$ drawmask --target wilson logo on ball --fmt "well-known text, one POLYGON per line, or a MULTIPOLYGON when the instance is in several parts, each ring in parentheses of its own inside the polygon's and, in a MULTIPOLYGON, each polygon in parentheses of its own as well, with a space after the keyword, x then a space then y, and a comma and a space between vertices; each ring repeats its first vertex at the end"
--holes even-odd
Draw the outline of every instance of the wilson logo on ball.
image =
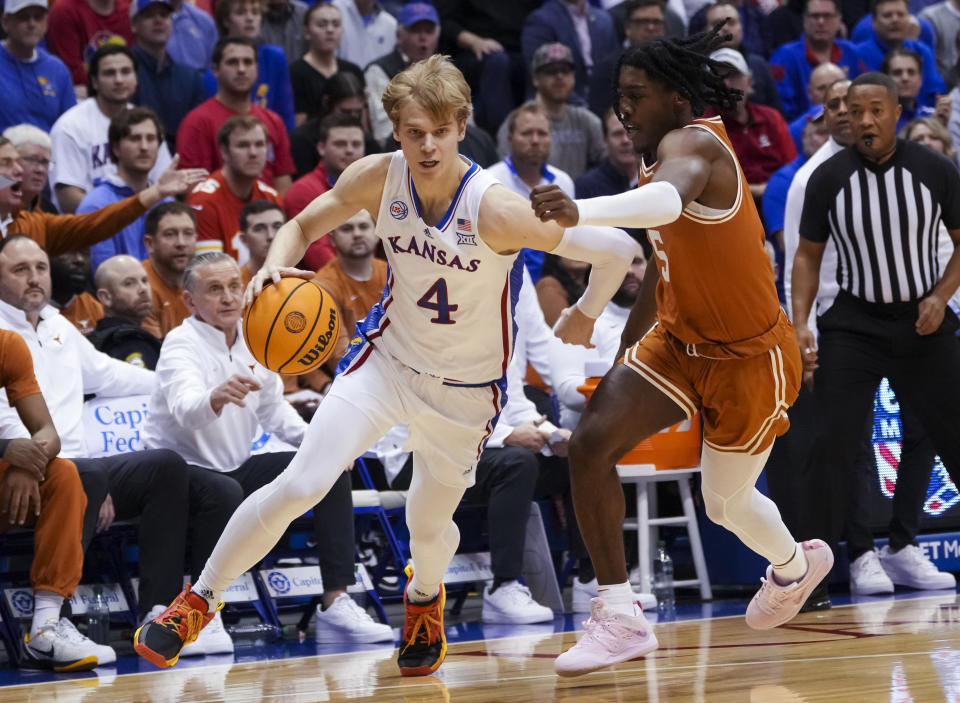
POLYGON ((326 356, 325 352, 330 345, 336 338, 335 332, 338 326, 337 313, 336 309, 331 308, 329 312, 329 317, 327 329, 318 336, 316 344, 311 348, 301 357, 297 361, 304 366, 310 367, 314 365, 321 356, 326 356))

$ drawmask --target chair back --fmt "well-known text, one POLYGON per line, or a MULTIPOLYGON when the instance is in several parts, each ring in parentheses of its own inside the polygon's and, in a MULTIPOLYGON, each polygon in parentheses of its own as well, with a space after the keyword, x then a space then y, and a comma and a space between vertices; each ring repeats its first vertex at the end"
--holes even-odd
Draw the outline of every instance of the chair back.
MULTIPOLYGON (((692 419, 686 419, 641 441, 618 462, 619 465, 652 464, 657 470, 684 469, 699 466, 702 441, 700 415, 696 414, 692 419)), ((597 377, 588 377, 578 390, 586 396, 588 402, 601 379, 597 377)))

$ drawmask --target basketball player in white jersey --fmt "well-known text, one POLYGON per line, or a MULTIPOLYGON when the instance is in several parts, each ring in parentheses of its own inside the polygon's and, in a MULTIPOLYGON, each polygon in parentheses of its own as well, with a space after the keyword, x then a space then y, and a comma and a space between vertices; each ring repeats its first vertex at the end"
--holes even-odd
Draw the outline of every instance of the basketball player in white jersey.
POLYGON ((212 617, 226 587, 269 552, 291 522, 321 499, 343 470, 398 422, 407 424, 415 463, 406 509, 412 559, 405 595, 405 620, 398 662, 402 675, 425 675, 437 670, 445 655, 443 574, 459 543, 459 533, 451 518, 466 488, 473 484, 476 462, 505 402, 505 375, 514 339, 513 309, 522 281, 522 248, 533 248, 592 263, 594 268, 584 297, 562 315, 555 332, 566 342, 588 344, 595 319, 616 291, 639 247, 623 230, 604 227, 563 227, 538 221, 528 203, 457 152, 470 110, 470 91, 461 73, 443 56, 431 56, 394 77, 381 98, 402 150, 363 158, 347 168, 334 186, 278 231, 265 262, 248 287, 247 300, 259 294, 264 283, 288 275, 305 275, 293 268, 310 243, 363 209, 376 214, 377 232, 384 245, 391 270, 384 296, 361 323, 335 380, 310 425, 299 451, 281 477, 250 496, 236 511, 194 587, 188 586, 165 612, 136 631, 135 651, 159 666, 175 665, 180 651, 212 617))

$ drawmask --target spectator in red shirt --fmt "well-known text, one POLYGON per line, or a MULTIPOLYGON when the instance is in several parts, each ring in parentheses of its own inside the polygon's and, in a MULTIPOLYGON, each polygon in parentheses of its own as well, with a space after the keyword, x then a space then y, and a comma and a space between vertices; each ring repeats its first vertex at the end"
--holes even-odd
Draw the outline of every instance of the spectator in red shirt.
POLYGON ((70 70, 77 98, 86 97, 88 84, 85 56, 88 48, 95 49, 104 44, 114 42, 133 45, 133 37, 130 17, 129 0, 60 0, 52 4, 49 13, 49 28, 47 38, 47 45, 50 52, 61 58, 70 70))
MULTIPOLYGON (((797 152, 788 127, 780 113, 769 107, 751 102, 744 97, 733 111, 719 113, 754 197, 761 198, 771 174, 797 157, 797 152)), ((734 49, 724 47, 714 52, 710 58, 731 67, 725 81, 728 86, 742 91, 745 97, 750 93, 752 82, 751 72, 742 54, 734 49)), ((705 116, 718 114, 712 107, 705 116)))
POLYGON ((250 92, 257 79, 257 47, 255 41, 242 37, 226 37, 218 41, 213 50, 212 67, 218 86, 216 95, 202 103, 187 114, 180 126, 177 136, 177 147, 181 166, 203 167, 212 172, 223 165, 218 139, 218 132, 227 119, 235 115, 249 115, 260 121, 267 131, 267 151, 265 164, 259 179, 283 194, 290 185, 295 168, 290 152, 289 139, 283 122, 279 115, 252 102, 250 92))
POLYGON ((218 133, 218 143, 223 167, 197 186, 187 197, 187 202, 195 209, 197 233, 197 253, 216 250, 225 252, 242 264, 248 259, 248 252, 240 240, 240 214, 244 206, 251 201, 265 199, 282 205, 283 201, 278 192, 259 179, 267 157, 268 147, 267 128, 253 115, 235 115, 224 122, 218 133))
MULTIPOLYGON (((318 131, 317 152, 321 159, 314 170, 297 180, 284 195, 286 216, 291 219, 307 206, 314 198, 331 189, 345 168, 365 155, 363 126, 355 116, 332 114, 321 120, 318 131)), ((311 270, 316 271, 335 256, 335 251, 327 234, 310 245, 304 255, 303 265, 311 270)))

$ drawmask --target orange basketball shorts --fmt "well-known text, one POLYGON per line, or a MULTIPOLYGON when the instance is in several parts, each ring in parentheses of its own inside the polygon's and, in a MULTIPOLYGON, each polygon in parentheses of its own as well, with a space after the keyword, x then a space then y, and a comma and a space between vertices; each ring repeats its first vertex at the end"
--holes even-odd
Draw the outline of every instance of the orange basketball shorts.
POLYGON ((789 422, 786 411, 797 398, 802 372, 802 361, 792 325, 782 316, 775 329, 774 346, 755 355, 744 358, 712 358, 691 355, 686 345, 657 324, 638 342, 627 350, 622 363, 635 371, 679 405, 689 419, 699 410, 703 419, 705 444, 718 451, 759 454, 771 445, 775 437, 787 431, 789 422))

